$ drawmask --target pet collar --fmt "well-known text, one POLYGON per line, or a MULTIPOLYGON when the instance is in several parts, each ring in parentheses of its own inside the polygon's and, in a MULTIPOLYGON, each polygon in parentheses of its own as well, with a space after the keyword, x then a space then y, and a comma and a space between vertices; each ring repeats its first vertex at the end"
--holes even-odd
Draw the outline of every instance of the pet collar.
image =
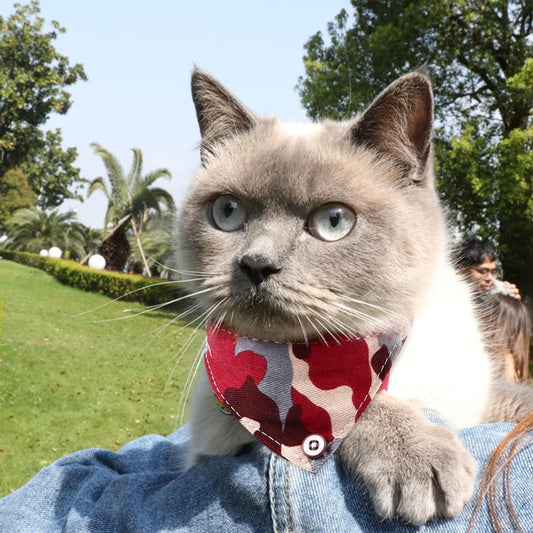
POLYGON ((402 347, 406 332, 394 331, 372 335, 364 338, 325 339, 326 342, 296 343, 282 343, 263 341, 240 335, 223 326, 216 327, 211 322, 207 329, 207 345, 204 360, 211 386, 222 410, 235 416, 246 429, 271 450, 302 468, 315 473, 335 451, 377 392, 387 388, 391 363, 402 347))

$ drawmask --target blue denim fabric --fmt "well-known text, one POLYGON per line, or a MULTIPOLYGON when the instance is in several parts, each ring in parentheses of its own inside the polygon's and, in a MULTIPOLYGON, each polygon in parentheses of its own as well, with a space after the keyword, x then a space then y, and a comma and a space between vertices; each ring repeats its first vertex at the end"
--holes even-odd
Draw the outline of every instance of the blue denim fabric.
MULTIPOLYGON (((190 441, 186 426, 166 438, 152 435, 133 441, 116 453, 99 449, 84 450, 59 460, 43 470, 25 486, 0 501, 0 533, 115 533, 192 532, 197 533, 252 532, 337 533, 354 532, 467 532, 474 503, 469 504, 455 520, 435 520, 418 529, 395 521, 383 521, 374 514, 372 505, 360 484, 346 476, 334 457, 315 476, 272 454, 260 444, 249 445, 238 457, 209 458, 188 471, 183 470, 182 461, 190 441)), ((533 532, 533 446, 528 446, 514 459, 510 481, 514 508, 525 531, 533 532)), ((460 432, 460 437, 481 466, 493 449, 512 427, 507 423, 470 428, 460 432)), ((488 511, 485 505, 473 531, 484 533, 491 531, 488 511)), ((504 531, 512 531, 509 525, 504 531)))

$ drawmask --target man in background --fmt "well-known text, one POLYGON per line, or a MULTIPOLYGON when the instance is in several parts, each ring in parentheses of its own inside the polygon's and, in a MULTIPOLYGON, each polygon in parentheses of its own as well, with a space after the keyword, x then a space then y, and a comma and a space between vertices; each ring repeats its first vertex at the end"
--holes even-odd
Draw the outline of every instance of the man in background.
POLYGON ((476 295, 476 300, 482 301, 491 294, 498 293, 507 294, 516 298, 521 299, 517 286, 507 281, 501 281, 496 279, 497 266, 497 259, 495 251, 489 243, 476 238, 472 238, 463 242, 456 252, 456 263, 458 268, 473 285, 476 295))

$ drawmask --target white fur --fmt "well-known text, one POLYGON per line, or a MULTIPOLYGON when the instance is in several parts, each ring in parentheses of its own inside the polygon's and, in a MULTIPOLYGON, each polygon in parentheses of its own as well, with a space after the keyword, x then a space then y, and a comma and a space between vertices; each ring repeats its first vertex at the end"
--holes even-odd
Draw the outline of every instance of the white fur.
POLYGON ((458 276, 450 265, 445 265, 435 272, 425 305, 415 320, 404 348, 392 367, 389 388, 390 393, 400 398, 414 402, 421 407, 432 409, 444 416, 448 423, 458 428, 479 424, 488 402, 491 374, 490 362, 479 333, 469 288, 458 276))
POLYGON ((282 122, 280 120, 279 124, 280 128, 286 133, 292 136, 301 137, 312 137, 318 135, 324 129, 323 124, 319 123, 304 123, 282 122))

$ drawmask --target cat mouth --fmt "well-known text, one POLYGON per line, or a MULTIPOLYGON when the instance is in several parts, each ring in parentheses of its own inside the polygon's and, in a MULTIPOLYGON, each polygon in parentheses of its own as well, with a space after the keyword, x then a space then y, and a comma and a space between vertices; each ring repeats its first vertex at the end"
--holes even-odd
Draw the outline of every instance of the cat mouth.
POLYGON ((352 329, 345 324, 339 314, 339 310, 331 301, 317 300, 308 294, 302 292, 271 288, 263 287, 255 287, 245 292, 239 292, 220 300, 220 306, 217 310, 218 320, 225 323, 232 329, 244 335, 276 342, 305 342, 322 339, 326 337, 349 336, 352 329))
POLYGON ((204 309, 214 311, 210 316, 218 322, 223 322, 232 329, 244 335, 275 341, 305 341, 310 338, 315 338, 332 329, 322 326, 320 317, 327 313, 333 317, 336 313, 332 304, 313 295, 313 290, 299 290, 269 281, 256 285, 245 287, 241 284, 236 285, 226 279, 223 284, 220 279, 212 279, 207 283, 210 287, 216 286, 204 303, 204 309))
POLYGON ((214 276, 205 281, 203 285, 206 289, 203 307, 208 318, 227 325, 242 334, 266 340, 283 342, 290 341, 306 342, 327 337, 338 338, 365 336, 377 331, 385 331, 404 319, 388 310, 372 303, 347 297, 329 288, 299 280, 284 283, 280 280, 267 280, 259 285, 238 283, 229 276, 214 276))

